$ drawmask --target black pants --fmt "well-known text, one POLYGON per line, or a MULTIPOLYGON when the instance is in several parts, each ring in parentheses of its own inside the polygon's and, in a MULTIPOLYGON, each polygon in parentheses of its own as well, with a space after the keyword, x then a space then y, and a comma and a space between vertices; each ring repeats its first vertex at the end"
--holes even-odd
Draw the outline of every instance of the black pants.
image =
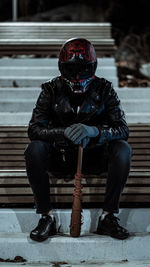
MULTIPOLYGON (((49 171, 55 174, 57 173, 70 174, 74 175, 76 171, 77 163, 77 149, 70 149, 64 153, 65 161, 63 160, 63 156, 61 152, 48 143, 40 140, 35 140, 30 143, 27 147, 24 153, 26 162, 26 169, 29 182, 33 192, 35 201, 36 209, 36 213, 43 213, 47 212, 52 209, 52 207, 49 195, 49 186, 50 188, 48 172, 49 171)), ((105 145, 90 149, 84 149, 83 158, 83 165, 82 170, 83 174, 89 173, 94 174, 99 174, 106 171, 108 173, 107 177, 106 190, 103 208, 103 210, 110 212, 117 213, 119 212, 119 205, 120 197, 127 180, 129 172, 132 153, 131 149, 129 145, 126 141, 122 140, 118 140, 116 141, 112 141, 105 145)))

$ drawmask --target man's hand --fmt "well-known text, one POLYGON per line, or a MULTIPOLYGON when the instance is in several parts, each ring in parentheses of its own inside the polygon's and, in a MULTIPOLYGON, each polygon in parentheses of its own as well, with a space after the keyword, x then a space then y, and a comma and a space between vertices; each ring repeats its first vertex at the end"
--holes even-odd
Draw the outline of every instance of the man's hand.
POLYGON ((93 126, 88 126, 84 124, 78 123, 79 124, 74 124, 66 128, 64 132, 64 136, 70 140, 75 144, 81 144, 81 141, 84 149, 89 142, 90 140, 90 138, 96 137, 99 133, 99 131, 97 127, 93 126))

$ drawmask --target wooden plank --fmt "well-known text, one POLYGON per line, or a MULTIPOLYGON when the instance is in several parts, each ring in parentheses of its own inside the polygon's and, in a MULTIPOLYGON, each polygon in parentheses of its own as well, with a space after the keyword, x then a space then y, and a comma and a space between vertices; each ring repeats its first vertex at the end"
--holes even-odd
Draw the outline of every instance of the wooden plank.
POLYGON ((29 185, 28 179, 26 177, 25 179, 21 178, 16 179, 14 178, 0 178, 0 186, 11 185, 9 186, 14 185, 18 185, 16 186, 21 185, 27 186, 28 185, 29 185))
POLYGON ((150 143, 136 143, 138 144, 134 143, 130 143, 130 144, 132 148, 133 149, 137 149, 137 148, 141 149, 142 148, 146 148, 146 149, 150 148, 150 143))
POLYGON ((150 143, 150 138, 148 137, 143 137, 145 138, 141 137, 137 138, 139 137, 132 137, 134 138, 129 137, 128 142, 131 143, 142 143, 140 142, 145 143, 150 143))
POLYGON ((6 172, 13 173, 26 173, 25 167, 24 169, 20 171, 19 167, 18 169, 15 170, 15 171, 12 169, 6 170, 8 169, 2 170, 0 170, 0 173, 6 172))
MULTIPOLYGON (((73 35, 73 31, 72 30, 72 34, 69 32, 55 33, 47 33, 49 32, 43 33, 45 32, 35 34, 34 32, 25 32, 20 34, 19 32, 17 33, 15 33, 15 38, 13 32, 11 33, 6 33, 0 34, 2 38, 2 42, 4 42, 6 40, 14 40, 19 39, 17 40, 24 39, 24 40, 29 39, 33 40, 36 39, 46 39, 50 40, 52 39, 56 39, 56 38, 61 40, 67 38, 65 37, 70 37, 73 35), (53 37, 54 38, 50 38, 50 34, 54 34, 53 37)), ((87 31, 83 33, 82 31, 74 31, 75 34, 80 36, 85 37, 88 39, 104 39, 105 41, 105 38, 107 43, 107 39, 111 39, 109 33, 110 32, 96 32, 90 33, 87 31)))
POLYGON ((0 26, 0 32, 1 34, 10 33, 15 33, 13 32, 20 33, 31 33, 40 34, 44 32, 45 33, 54 33, 58 34, 61 32, 67 32, 76 31, 83 32, 83 30, 86 32, 90 32, 92 35, 92 32, 97 32, 95 33, 104 32, 104 33, 106 32, 110 34, 110 28, 112 27, 98 26, 85 26, 87 25, 81 26, 72 26, 71 28, 67 26, 61 27, 54 27, 50 25, 49 27, 45 27, 44 24, 42 27, 38 27, 26 26, 28 27, 21 26, 16 28, 13 24, 12 26, 6 27, 5 26, 3 27, 0 26))
MULTIPOLYGON (((143 124, 128 124, 130 131, 146 131, 148 130, 149 132, 150 128, 150 124, 145 124, 141 123, 143 124)), ((4 130, 11 131, 27 131, 28 127, 29 126, 6 126, 0 125, 0 130, 6 131, 4 130)))
POLYGON ((0 167, 6 167, 4 168, 9 167, 11 166, 12 167, 19 167, 17 168, 21 167, 25 167, 25 162, 17 161, 19 162, 0 162, 0 167))
MULTIPOLYGON (((0 169, 4 169, 8 168, 8 170, 11 166, 11 168, 15 168, 17 169, 21 167, 25 167, 25 161, 12 161, 8 162, 2 161, 0 163, 0 169)), ((148 171, 150 167, 150 161, 131 161, 131 167, 138 167, 136 168, 146 167, 148 171)))
MULTIPOLYGON (((25 169, 20 171, 19 169, 14 170, 8 169, 10 170, 0 170, 0 178, 3 177, 9 178, 10 177, 27 177, 26 171, 25 169)), ((135 178, 142 177, 143 180, 143 177, 150 177, 150 168, 148 172, 146 169, 133 169, 131 168, 130 170, 129 177, 135 178)), ((90 174, 87 175, 83 174, 83 178, 81 179, 102 179, 102 178, 107 176, 107 172, 98 175, 90 174)), ((51 180, 51 178, 55 178, 57 179, 57 177, 56 177, 49 172, 50 173, 48 173, 51 180)), ((58 179, 59 181, 62 178, 64 179, 67 178, 69 179, 70 177, 69 175, 67 176, 62 177, 58 179)))
POLYGON ((150 156, 145 154, 146 155, 133 155, 132 157, 132 161, 143 161, 141 160, 145 161, 149 161, 150 160, 150 156))
POLYGON ((130 132, 129 138, 130 136, 130 138, 133 137, 140 137, 138 138, 145 137, 150 137, 150 130, 146 131, 142 131, 138 132, 139 131, 130 132))
MULTIPOLYGON (((27 145, 24 145, 23 150, 19 149, 17 149, 18 147, 16 148, 16 150, 14 146, 11 150, 6 149, 0 150, 0 155, 4 155, 2 156, 0 156, 0 159, 3 160, 11 160, 11 159, 15 160, 15 157, 17 161, 20 157, 20 160, 24 160, 24 152, 27 145), (13 155, 15 156, 10 156, 13 155)), ((150 150, 150 149, 144 148, 146 149, 133 149, 132 152, 132 160, 138 160, 140 159, 149 160, 150 150)))
POLYGON ((27 132, 28 127, 26 126, 0 126, 0 131, 3 132, 27 132))
MULTIPOLYGON (((1 150, 0 151, 0 155, 23 155, 24 153, 24 148, 23 150, 21 149, 17 150, 19 149, 8 149, 4 150, 5 149, 1 150)), ((133 155, 150 155, 150 149, 134 149, 132 152, 133 155)))
MULTIPOLYGON (((4 131, 2 132, 1 130, 0 134, 0 137, 28 137, 27 132, 25 131, 17 131, 17 128, 15 132, 13 129, 10 133, 10 131, 4 131)), ((145 131, 137 132, 139 131, 134 132, 136 131, 130 133, 129 137, 129 141, 131 139, 132 141, 132 138, 139 138, 148 137, 146 138, 150 137, 150 132, 149 130, 147 131, 143 132, 145 131)), ((150 138, 149 139, 150 141, 150 138)))
POLYGON ((72 26, 71 28, 67 26, 61 27, 62 26, 57 27, 59 26, 54 27, 50 25, 49 27, 45 27, 43 24, 42 27, 22 26, 18 27, 14 27, 14 25, 13 25, 8 27, 2 26, 4 27, 0 26, 0 32, 1 34, 8 33, 12 33, 16 32, 23 33, 31 33, 40 34, 44 32, 45 33, 54 33, 58 34, 61 32, 67 32, 76 31, 83 32, 83 31, 92 33, 92 31, 97 33, 101 32, 105 32, 110 33, 110 28, 112 27, 98 26, 85 26, 87 25, 81 26, 72 26))
POLYGON ((13 156, 9 155, 2 155, 4 156, 0 156, 0 161, 7 161, 5 162, 9 161, 7 162, 12 161, 24 161, 24 156, 22 155, 11 155, 13 156))
POLYGON ((27 138, 23 138, 19 137, 21 138, 6 138, 0 139, 0 143, 5 143, 9 144, 7 143, 11 144, 12 142, 12 144, 17 143, 21 143, 28 144, 29 143, 29 139, 27 138))
MULTIPOLYGON (((24 144, 25 143, 19 143, 21 144, 17 143, 5 143, 7 144, 3 143, 5 144, 0 143, 0 149, 25 149, 26 146, 28 146, 26 145, 30 143, 30 141, 28 142, 24 144)), ((131 143, 130 146, 131 144, 132 149, 136 150, 137 149, 142 149, 146 148, 146 149, 150 148, 150 143, 148 144, 140 143, 136 144, 135 142, 135 144, 131 143)))
POLYGON ((150 153, 150 149, 133 149, 132 152, 133 155, 149 155, 150 153))
MULTIPOLYGON (((0 54, 3 55, 11 55, 13 54, 20 55, 23 53, 27 55, 33 54, 45 56, 46 55, 58 57, 61 46, 61 44, 57 45, 52 44, 46 45, 48 44, 42 45, 38 43, 35 45, 31 45, 33 44, 27 45, 28 44, 24 45, 22 44, 10 45, 4 44, 3 46, 1 43, 0 48, 0 54)), ((109 56, 113 54, 115 50, 116 49, 114 45, 102 44, 100 46, 95 43, 94 44, 97 56, 99 57, 102 56, 109 56)))
POLYGON ((27 177, 26 170, 21 171, 19 170, 14 170, 16 171, 12 170, 0 170, 0 178, 3 177, 7 177, 5 178, 10 177, 27 177))
POLYGON ((130 131, 129 135, 136 132, 140 134, 140 133, 145 132, 149 132, 150 130, 150 126, 146 127, 147 126, 143 127, 129 127, 129 131, 130 131))
POLYGON ((2 166, 4 165, 0 166, 0 170, 2 170, 2 171, 7 169, 8 170, 20 170, 21 171, 25 169, 25 165, 23 163, 22 165, 24 166, 11 166, 11 163, 10 166, 6 166, 8 165, 4 166, 2 166))
MULTIPOLYGON (((23 155, 25 147, 28 145, 26 144, 1 144, 0 147, 0 149, 2 149, 4 150, 0 150, 0 155, 3 154, 14 154, 18 155, 16 154, 21 154, 23 155)), ((147 149, 147 144, 145 144, 145 148, 143 147, 138 146, 134 147, 133 146, 131 143, 132 150, 133 149, 132 151, 133 155, 139 154, 143 155, 148 154, 150 154, 150 151, 149 146, 147 149)))
MULTIPOLYGON (((66 41, 66 37, 65 35, 63 39, 63 37, 59 39, 57 38, 52 39, 52 38, 47 39, 43 38, 27 38, 21 39, 15 38, 11 39, 11 38, 4 39, 0 39, 0 44, 3 45, 8 45, 8 44, 17 46, 24 45, 22 46, 28 45, 28 46, 32 45, 36 45, 37 44, 41 46, 45 45, 58 44, 58 45, 62 44, 66 41)), ((93 44, 97 43, 99 45, 103 45, 107 44, 108 45, 112 45, 114 44, 114 40, 109 38, 105 39, 106 38, 101 38, 101 36, 98 36, 98 38, 91 39, 93 44)))
MULTIPOLYGON (((9 178, 0 178, 0 186, 6 187, 4 186, 7 185, 16 185, 16 187, 20 185, 29 186, 29 182, 27 177, 25 178, 18 178, 13 177, 9 178)), ((82 185, 93 186, 93 185, 97 186, 106 185, 106 178, 82 178, 82 185)), ((137 177, 139 178, 131 178, 129 177, 127 181, 126 186, 131 185, 142 185, 142 186, 146 185, 150 185, 150 175, 149 178, 137 177)), ((50 178, 50 186, 53 185, 58 186, 56 185, 61 185, 66 186, 70 185, 74 186, 74 179, 71 179, 67 181, 63 179, 54 179, 50 178)))
POLYGON ((0 138, 6 138, 4 137, 9 138, 7 137, 11 138, 14 137, 12 138, 21 137, 21 138, 26 137, 27 138, 28 137, 26 132, 20 132, 22 133, 18 132, 0 132, 0 138))
MULTIPOLYGON (((9 131, 5 130, 4 132, 4 130, 0 132, 0 137, 20 137, 21 134, 21 137, 28 137, 27 132, 28 131, 18 131, 17 129, 15 130, 9 131)), ((142 131, 138 132, 139 131, 134 132, 136 131, 130 133, 129 137, 129 141, 131 138, 131 141, 133 137, 140 138, 146 137, 150 137, 150 130, 146 131, 142 131)))
MULTIPOLYGON (((25 197, 19 196, 0 196, 0 202, 1 204, 6 203, 33 203, 34 205, 34 197, 32 196, 23 196, 25 197)), ((149 195, 122 195, 121 198, 121 202, 138 203, 136 202, 143 203, 149 202, 149 195)), ((73 201, 73 196, 52 196, 51 194, 50 199, 52 203, 72 203, 73 201)), ((91 202, 103 203, 104 199, 104 196, 100 195, 92 196, 94 195, 89 196, 87 195, 83 195, 83 199, 82 203, 93 203, 91 202)))
POLYGON ((132 168, 134 166, 141 168, 139 167, 145 167, 143 166, 147 167, 150 167, 150 162, 148 161, 134 161, 136 162, 132 161, 131 164, 132 168))
MULTIPOLYGON (((130 131, 132 132, 143 131, 141 132, 146 131, 150 131, 150 124, 140 124, 142 125, 136 124, 138 125, 134 124, 130 124, 132 125, 129 124, 129 127, 130 131)), ((6 126, 0 125, 0 130, 5 131, 27 131, 28 127, 29 126, 6 126)))
POLYGON ((12 143, 8 144, 1 144, 0 142, 0 149, 3 149, 4 152, 4 149, 26 149, 24 148, 28 145, 26 144, 22 144, 24 143, 20 144, 19 143, 17 144, 10 144, 12 143))
MULTIPOLYGON (((23 196, 27 194, 32 194, 32 191, 30 187, 19 187, 13 188, 6 187, 4 188, 0 187, 0 195, 5 195, 20 194, 23 196)), ((125 187, 123 193, 128 194, 150 194, 150 187, 148 186, 144 187, 125 187)), ((53 194, 61 194, 65 195, 69 194, 73 194, 74 188, 75 187, 52 187, 52 185, 51 184, 50 193, 53 194)), ((105 187, 86 187, 84 186, 82 190, 83 194, 105 194, 105 187)))
MULTIPOLYGON (((25 161, 9 162, 1 161, 0 163, 0 167, 1 169, 12 168, 16 168, 16 169, 21 167, 25 167, 25 161)), ((135 166, 139 168, 143 167, 147 167, 147 171, 148 170, 150 169, 150 162, 148 161, 132 161, 131 163, 131 167, 134 167, 135 166)))
MULTIPOLYGON (((0 155, 6 155, 4 156, 9 155, 7 156, 12 155, 16 156, 21 155, 22 155, 23 157, 25 149, 27 145, 20 145, 16 147, 15 146, 11 147, 11 144, 10 146, 7 146, 6 150, 5 148, 4 150, 5 146, 3 147, 0 146, 0 155), (21 149, 18 149, 19 148, 21 149)), ((134 156, 133 159, 135 159, 135 156, 143 156, 150 155, 150 149, 144 148, 146 149, 141 148, 143 149, 138 149, 132 148, 132 155, 134 156)))
MULTIPOLYGON (((0 177, 9 176, 7 177, 11 176, 9 177, 15 177, 26 176, 26 169, 20 171, 19 169, 14 170, 16 171, 9 169, 10 170, 4 169, 6 170, 0 170, 0 177)), ((145 169, 133 169, 131 168, 129 173, 131 177, 141 177, 150 176, 150 168, 149 170, 145 169)), ((90 179, 96 178, 100 178, 101 180, 101 178, 106 176, 107 174, 107 172, 99 174, 96 175, 94 174, 83 174, 83 178, 90 179)), ((48 173, 50 178, 56 177, 49 172, 48 173)), ((62 178, 72 177, 69 175, 65 175, 67 176, 63 176, 62 178)))
MULTIPOLYGON (((18 161, 23 161, 23 162, 25 161, 24 156, 25 155, 5 155, 1 156, 0 154, 0 161, 3 161, 3 163, 6 162, 6 163, 9 162, 9 164, 12 160, 13 165, 16 160, 16 165, 18 161)), ((144 155, 133 155, 132 158, 132 162, 137 162, 135 161, 139 162, 140 160, 140 162, 144 161, 147 162, 145 161, 150 161, 150 155, 146 155, 146 154, 144 155)))
POLYGON ((10 150, 0 150, 0 155, 24 155, 24 150, 20 149, 21 150, 13 149, 15 150, 11 149, 12 150, 8 149, 10 150))

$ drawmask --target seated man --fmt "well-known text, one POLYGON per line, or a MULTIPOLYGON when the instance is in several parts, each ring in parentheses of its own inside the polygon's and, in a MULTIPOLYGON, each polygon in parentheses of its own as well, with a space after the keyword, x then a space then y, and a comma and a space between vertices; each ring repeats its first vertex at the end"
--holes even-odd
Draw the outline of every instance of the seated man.
POLYGON ((120 105, 120 101, 111 83, 105 79, 95 76, 97 61, 95 50, 91 43, 85 39, 74 38, 67 41, 62 47, 59 57, 59 68, 61 76, 55 78, 51 81, 42 84, 42 89, 33 112, 28 129, 28 135, 31 141, 25 151, 26 168, 28 177, 34 196, 37 213, 42 215, 36 228, 31 231, 30 236, 33 240, 42 241, 56 233, 56 223, 49 195, 49 180, 48 171, 55 174, 59 172, 66 174, 73 174, 76 172, 78 144, 82 144, 84 149, 83 164, 83 173, 100 173, 106 169, 108 173, 106 188, 106 193, 104 201, 102 216, 100 216, 97 228, 97 234, 103 235, 104 234, 120 239, 126 239, 129 235, 128 231, 119 225, 118 218, 113 215, 119 211, 119 201, 129 173, 131 158, 131 149, 127 141, 129 130, 125 118, 124 113, 120 105))

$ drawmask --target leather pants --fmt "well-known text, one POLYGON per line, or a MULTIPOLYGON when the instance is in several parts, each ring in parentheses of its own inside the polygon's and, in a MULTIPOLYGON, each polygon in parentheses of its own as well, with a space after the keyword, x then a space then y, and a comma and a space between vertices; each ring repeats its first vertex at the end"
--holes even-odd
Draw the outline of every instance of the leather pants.
MULTIPOLYGON (((77 163, 77 149, 69 149, 62 153, 60 149, 56 148, 47 142, 39 140, 31 141, 25 150, 24 154, 26 163, 26 168, 28 179, 34 195, 35 205, 36 209, 36 213, 44 213, 49 211, 53 208, 50 199, 50 187, 48 171, 56 175, 63 174, 70 174, 74 175, 76 171, 77 163)), ((105 196, 103 206, 103 210, 114 213, 119 213, 119 205, 120 197, 127 180, 129 174, 130 168, 130 164, 132 155, 132 151, 130 146, 127 141, 121 140, 114 140, 104 145, 89 149, 88 148, 84 149, 83 158, 82 170, 83 174, 91 173, 92 174, 99 174, 107 171, 107 179, 105 196)))

